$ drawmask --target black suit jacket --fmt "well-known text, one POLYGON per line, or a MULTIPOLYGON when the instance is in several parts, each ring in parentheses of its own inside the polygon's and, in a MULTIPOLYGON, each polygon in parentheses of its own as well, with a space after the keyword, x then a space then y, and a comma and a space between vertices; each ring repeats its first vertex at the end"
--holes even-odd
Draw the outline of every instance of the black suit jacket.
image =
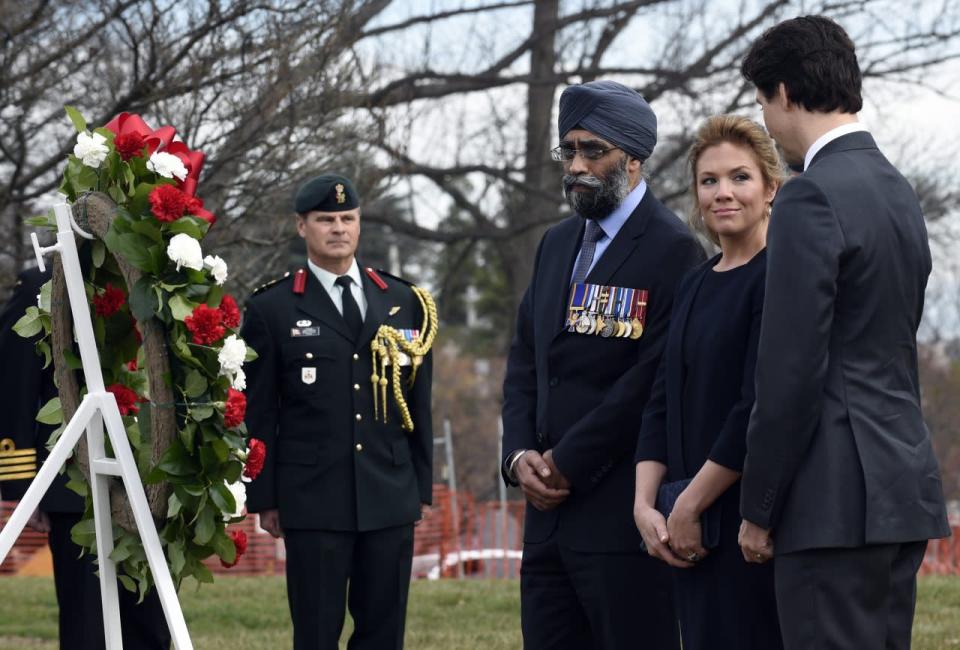
POLYGON ((757 400, 748 429, 748 451, 742 482, 741 510, 745 519, 774 530, 777 553, 824 547, 846 547, 927 539, 949 535, 938 467, 921 411, 916 339, 931 261, 923 215, 913 189, 879 151, 871 135, 859 131, 830 141, 815 157, 806 172, 784 185, 775 200, 768 236, 768 268, 757 371, 757 400))
POLYGON ((650 189, 586 278, 588 283, 645 289, 649 292, 645 330, 638 340, 571 334, 564 328, 572 267, 581 244, 584 222, 579 216, 569 217, 546 232, 537 251, 533 278, 519 306, 516 335, 511 347, 504 385, 503 425, 504 429, 504 459, 517 449, 552 450, 558 469, 572 483, 572 494, 557 508, 547 512, 526 508, 525 542, 543 542, 556 530, 560 542, 571 549, 586 551, 636 551, 641 541, 632 518, 635 473, 632 460, 642 413, 661 353, 675 290, 682 276, 705 257, 702 249, 681 221, 656 199, 650 189))
MULTIPOLYGON (((50 271, 41 272, 35 267, 21 273, 13 294, 0 315, 0 355, 5 371, 0 374, 0 439, 11 439, 18 450, 35 449, 38 462, 42 462, 48 455, 46 444, 54 427, 38 423, 35 418, 41 406, 58 394, 53 379, 53 364, 43 369, 43 357, 38 355, 35 346, 37 338, 25 339, 12 330, 13 325, 22 317, 29 306, 35 305, 40 288, 52 277, 50 271)), ((40 510, 53 513, 83 513, 84 499, 66 487, 67 476, 59 473, 40 502, 40 510)), ((30 479, 0 482, 0 493, 5 500, 20 500, 29 485, 30 479)))
POLYGON ((387 423, 374 416, 370 341, 382 323, 400 329, 421 329, 423 316, 418 299, 405 281, 380 273, 389 286, 382 291, 363 273, 363 285, 368 307, 359 341, 353 341, 345 322, 321 284, 308 269, 304 294, 295 294, 289 277, 252 296, 247 303, 241 336, 260 356, 247 367, 247 427, 251 436, 263 440, 268 450, 262 474, 247 486, 247 506, 251 513, 278 507, 283 528, 365 531, 412 523, 418 519, 420 503, 432 502, 431 355, 424 359, 412 388, 405 386, 411 367, 403 367, 403 388, 415 427, 411 434, 402 429, 400 415, 389 386, 387 423), (309 336, 294 336, 310 327, 309 336))

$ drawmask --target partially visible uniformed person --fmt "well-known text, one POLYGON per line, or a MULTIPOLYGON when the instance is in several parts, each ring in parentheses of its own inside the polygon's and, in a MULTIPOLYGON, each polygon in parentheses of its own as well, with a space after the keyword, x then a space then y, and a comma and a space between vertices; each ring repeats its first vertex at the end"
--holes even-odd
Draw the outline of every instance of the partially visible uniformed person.
MULTIPOLYGON (((0 498, 8 501, 21 499, 47 454, 46 444, 54 427, 38 423, 35 418, 40 407, 58 394, 53 379, 53 363, 43 369, 43 359, 35 350, 36 339, 22 338, 12 328, 30 306, 36 304, 41 287, 50 279, 51 273, 32 268, 21 273, 11 297, 0 314, 0 355, 4 370, 0 375, 0 498)), ((105 649, 99 580, 94 557, 81 554, 81 550, 72 540, 70 531, 80 520, 84 511, 84 499, 66 487, 67 477, 62 473, 56 477, 27 524, 38 532, 47 533, 52 560, 59 617, 60 650, 100 650, 105 649)), ((118 589, 124 647, 140 650, 168 650, 171 639, 156 590, 152 590, 141 604, 137 604, 138 596, 122 587, 118 589)))
POLYGON ((259 355, 247 368, 247 430, 267 446, 264 471, 247 486, 247 509, 260 515, 260 525, 271 534, 285 539, 288 595, 296 650, 337 649, 348 604, 355 628, 348 647, 352 650, 401 648, 412 561, 414 524, 422 519, 432 499, 431 356, 428 348, 436 331, 436 312, 429 294, 390 274, 360 267, 355 257, 360 235, 360 201, 349 178, 328 173, 307 181, 295 194, 296 227, 307 246, 306 267, 260 289, 247 301, 242 337, 259 355))

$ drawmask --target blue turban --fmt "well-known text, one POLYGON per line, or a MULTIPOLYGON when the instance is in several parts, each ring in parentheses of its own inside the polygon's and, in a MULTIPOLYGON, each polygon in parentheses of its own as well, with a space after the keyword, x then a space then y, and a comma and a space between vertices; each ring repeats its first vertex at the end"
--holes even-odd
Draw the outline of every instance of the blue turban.
POLYGON ((601 80, 567 87, 561 95, 559 105, 558 129, 561 140, 571 129, 578 128, 586 130, 616 145, 633 157, 645 161, 652 154, 657 138, 657 119, 650 106, 638 92, 614 81, 601 80))

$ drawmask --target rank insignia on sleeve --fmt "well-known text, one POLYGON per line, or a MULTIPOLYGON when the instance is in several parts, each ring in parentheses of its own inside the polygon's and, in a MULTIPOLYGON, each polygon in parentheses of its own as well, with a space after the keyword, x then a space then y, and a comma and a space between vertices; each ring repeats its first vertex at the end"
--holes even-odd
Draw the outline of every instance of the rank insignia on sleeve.
POLYGON ((17 449, 12 439, 6 438, 0 440, 0 481, 8 481, 34 478, 37 471, 36 449, 31 448, 17 449))
POLYGON ((401 307, 399 306, 392 306, 388 313, 389 316, 393 316, 398 313, 401 309, 401 307))

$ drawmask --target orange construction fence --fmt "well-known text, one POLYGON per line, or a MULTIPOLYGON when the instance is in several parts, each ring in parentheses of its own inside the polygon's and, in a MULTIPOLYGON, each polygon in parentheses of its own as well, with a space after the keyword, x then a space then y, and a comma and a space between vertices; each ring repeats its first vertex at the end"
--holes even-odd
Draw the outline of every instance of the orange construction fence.
MULTIPOLYGON (((444 485, 435 483, 433 512, 415 529, 413 578, 430 579, 457 577, 518 578, 522 546, 523 502, 509 501, 505 503, 486 501, 478 502, 469 494, 461 492, 455 495, 444 485)), ((257 517, 250 517, 230 528, 244 529, 248 538, 248 551, 235 566, 229 569, 222 567, 216 557, 206 563, 214 573, 225 575, 258 575, 283 574, 285 570, 285 554, 282 540, 276 540, 257 526, 257 517)), ((52 565, 45 535, 27 529, 23 532, 6 559, 0 567, 0 575, 52 575, 52 565)), ((931 541, 920 571, 920 575, 960 575, 960 522, 954 522, 952 538, 931 541)), ((0 502, 0 527, 4 524, 15 506, 15 502, 0 502)))

